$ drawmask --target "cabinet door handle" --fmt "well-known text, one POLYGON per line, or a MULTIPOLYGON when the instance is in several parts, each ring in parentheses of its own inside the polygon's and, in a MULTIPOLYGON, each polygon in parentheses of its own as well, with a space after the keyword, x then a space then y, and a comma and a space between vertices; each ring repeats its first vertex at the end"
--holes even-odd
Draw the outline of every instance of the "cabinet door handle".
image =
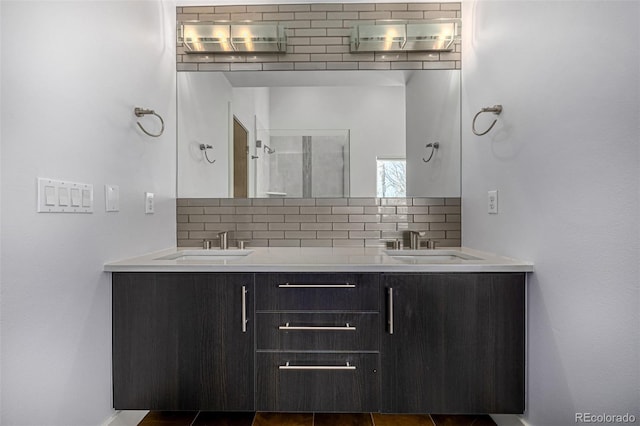
POLYGON ((242 332, 245 333, 247 332, 247 306, 246 301, 247 293, 246 286, 242 286, 242 332))
POLYGON ((278 368, 281 370, 356 370, 356 366, 351 365, 349 362, 346 362, 346 365, 292 365, 288 362, 286 362, 285 365, 280 365, 278 368))
POLYGON ((284 325, 280 325, 278 330, 291 331, 356 331, 356 326, 351 326, 348 322, 343 326, 291 326, 289 322, 284 325))
POLYGON ((388 330, 390 335, 394 334, 394 309, 393 292, 393 288, 388 288, 388 330))
POLYGON ((287 283, 277 285, 280 288, 308 288, 312 289, 317 288, 354 288, 357 286, 353 283, 333 284, 327 283, 309 284, 287 283))

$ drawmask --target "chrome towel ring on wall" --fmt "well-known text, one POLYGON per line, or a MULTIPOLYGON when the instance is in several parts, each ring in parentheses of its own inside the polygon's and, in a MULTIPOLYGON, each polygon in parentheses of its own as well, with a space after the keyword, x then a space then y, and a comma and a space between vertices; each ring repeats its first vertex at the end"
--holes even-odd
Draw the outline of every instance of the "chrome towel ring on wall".
POLYGON ((429 143, 424 147, 427 148, 431 147, 432 149, 428 159, 422 158, 423 162, 427 163, 428 162, 431 160, 434 154, 436 149, 439 149, 439 142, 434 142, 436 143, 429 143))
POLYGON ((136 107, 134 110, 135 117, 142 117, 146 115, 154 115, 160 120, 161 126, 161 131, 157 134, 153 134, 149 132, 138 122, 137 123, 138 127, 147 135, 153 137, 158 137, 162 135, 164 131, 164 122, 161 116, 153 110, 136 107))
POLYGON ((479 115, 485 112, 490 112, 498 116, 502 111, 503 108, 502 105, 495 105, 492 107, 486 107, 481 109, 474 117, 472 123, 472 130, 475 135, 480 136, 487 134, 494 126, 497 121, 497 117, 485 132, 478 132, 475 127, 476 120, 479 115))
POLYGON ((211 164, 215 163, 216 160, 214 159, 213 161, 208 158, 207 151, 209 149, 213 149, 213 146, 208 144, 199 144, 199 148, 204 154, 205 159, 206 157, 207 162, 211 164))

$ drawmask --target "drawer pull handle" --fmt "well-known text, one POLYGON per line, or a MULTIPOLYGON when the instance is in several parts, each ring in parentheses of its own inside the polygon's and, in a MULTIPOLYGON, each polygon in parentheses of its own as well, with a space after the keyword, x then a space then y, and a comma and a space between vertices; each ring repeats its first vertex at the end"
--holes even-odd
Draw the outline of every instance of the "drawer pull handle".
POLYGON ((353 283, 335 284, 325 283, 311 284, 287 283, 278 285, 279 288, 308 288, 312 289, 319 288, 354 288, 357 286, 353 283))
POLYGON ((356 326, 351 326, 348 322, 343 326, 291 326, 289 322, 284 325, 280 325, 278 330, 291 331, 356 331, 356 326))
POLYGON ((285 365, 280 365, 278 368, 281 370, 356 370, 356 366, 351 365, 349 362, 346 362, 346 365, 292 365, 288 362, 286 362, 285 365))

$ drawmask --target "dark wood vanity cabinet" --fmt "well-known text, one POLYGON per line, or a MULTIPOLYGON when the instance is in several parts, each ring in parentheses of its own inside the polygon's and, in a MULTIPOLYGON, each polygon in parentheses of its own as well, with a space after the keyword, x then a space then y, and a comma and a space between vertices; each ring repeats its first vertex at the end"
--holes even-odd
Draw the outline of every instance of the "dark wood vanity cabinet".
POLYGON ((385 303, 385 330, 381 342, 382 365, 381 370, 382 390, 381 411, 392 413, 520 413, 524 412, 525 298, 525 278, 523 273, 448 273, 444 274, 383 274, 381 290, 385 303))
POLYGON ((525 273, 264 273, 113 273, 113 366, 114 408, 119 409, 324 412, 447 413, 520 413, 524 412, 525 273))
POLYGON ((119 409, 185 410, 223 410, 252 411, 254 407, 254 325, 253 310, 254 290, 253 274, 167 273, 113 273, 113 376, 114 408, 119 409))

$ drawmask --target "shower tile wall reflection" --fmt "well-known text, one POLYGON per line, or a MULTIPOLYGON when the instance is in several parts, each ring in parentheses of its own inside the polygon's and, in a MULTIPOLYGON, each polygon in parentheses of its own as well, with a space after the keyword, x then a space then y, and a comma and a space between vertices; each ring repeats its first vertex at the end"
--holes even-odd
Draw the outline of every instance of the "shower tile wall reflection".
POLYGON ((349 197, 349 134, 348 130, 330 131, 293 131, 259 130, 258 137, 263 144, 261 153, 257 159, 257 197, 277 198, 345 197, 349 197))
POLYGON ((178 198, 177 203, 177 245, 181 247, 202 247, 203 239, 214 240, 220 231, 230 231, 231 246, 238 240, 248 241, 248 246, 259 247, 336 247, 340 246, 363 247, 383 247, 390 241, 398 238, 407 240, 407 230, 425 231, 427 238, 437 241, 440 247, 455 247, 461 245, 461 198, 260 198, 248 199, 192 198, 178 198))

